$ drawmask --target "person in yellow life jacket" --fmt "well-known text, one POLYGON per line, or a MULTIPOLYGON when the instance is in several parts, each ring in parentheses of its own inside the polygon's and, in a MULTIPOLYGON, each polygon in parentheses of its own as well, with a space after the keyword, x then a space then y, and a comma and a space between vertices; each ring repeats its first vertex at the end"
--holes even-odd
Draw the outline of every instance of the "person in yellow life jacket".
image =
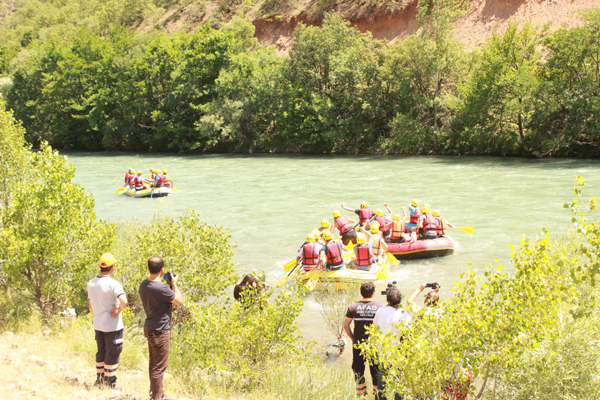
POLYGON ((377 209, 376 211, 375 209, 375 217, 374 222, 376 221, 379 225, 379 231, 381 232, 382 236, 384 239, 389 238, 389 237, 391 233, 391 221, 388 221, 387 217, 384 215, 381 209, 377 209))
POLYGON ((167 171, 165 168, 163 171, 164 186, 167 187, 174 187, 173 182, 170 176, 168 174, 167 176, 167 171))
POLYGON ((352 269, 356 269, 365 271, 369 271, 375 261, 375 257, 372 251, 371 244, 367 242, 364 234, 360 232, 357 236, 357 243, 354 247, 354 259, 348 263, 348 268, 352 269))
POLYGON ((412 242, 416 241, 416 233, 412 231, 408 231, 406 222, 404 218, 401 219, 399 215, 395 214, 393 217, 393 221, 391 226, 390 243, 397 243, 412 242))
POLYGON ((377 222, 373 222, 370 227, 369 231, 361 230, 367 237, 376 261, 380 258, 383 258, 386 254, 388 250, 388 247, 379 230, 379 226, 377 222))
POLYGON ((323 219, 321 222, 321 226, 322 227, 318 228, 318 232, 319 231, 321 235, 327 230, 331 230, 329 228, 329 223, 327 219, 323 219))
POLYGON ((311 233, 307 235, 306 242, 301 246, 300 250, 296 259, 296 264, 302 263, 304 270, 311 270, 319 267, 320 257, 320 252, 323 246, 315 241, 315 236, 311 233))
POLYGON ((448 222, 445 218, 440 216, 440 214, 438 210, 434 210, 432 213, 433 217, 436 219, 437 227, 436 226, 437 237, 445 237, 446 233, 448 227, 453 227, 453 225, 448 222))
POLYGON ((418 223, 417 227, 417 231, 420 239, 433 239, 437 238, 437 222, 434 216, 430 213, 430 209, 427 207, 423 207, 421 216, 418 223))
POLYGON ((421 213, 421 209, 418 207, 419 203, 416 199, 413 199, 409 208, 410 220, 408 224, 407 225, 407 230, 411 231, 417 227, 421 213))
POLYGON ((359 224, 363 227, 368 228, 372 219, 373 219, 375 215, 373 211, 369 209, 369 203, 362 201, 359 209, 353 209, 344 206, 344 203, 341 203, 341 207, 346 210, 357 214, 359 218, 359 224))
POLYGON ((324 265, 327 270, 335 270, 343 268, 345 265, 342 255, 342 251, 347 251, 347 248, 338 241, 334 241, 333 237, 331 232, 327 230, 323 234, 323 239, 325 240, 325 244, 320 251, 320 255, 321 265, 324 265))
POLYGON ((355 221, 344 216, 341 216, 339 211, 335 210, 333 213, 334 222, 332 232, 336 229, 338 230, 342 238, 342 242, 345 246, 351 241, 356 244, 357 235, 353 225, 355 221))

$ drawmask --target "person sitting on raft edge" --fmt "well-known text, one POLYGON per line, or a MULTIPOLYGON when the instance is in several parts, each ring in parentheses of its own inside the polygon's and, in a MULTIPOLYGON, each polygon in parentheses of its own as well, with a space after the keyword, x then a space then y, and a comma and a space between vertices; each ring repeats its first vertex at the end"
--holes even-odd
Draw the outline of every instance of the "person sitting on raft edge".
POLYGON ((347 245, 351 241, 356 245, 357 235, 354 229, 353 225, 355 221, 344 216, 341 216, 339 211, 335 210, 333 213, 334 222, 332 232, 336 229, 338 230, 341 236, 343 245, 347 245))
POLYGON ((355 260, 350 261, 348 264, 348 269, 356 269, 364 271, 369 271, 375 262, 375 258, 372 251, 371 244, 366 242, 367 240, 362 232, 357 235, 357 243, 354 247, 355 260))
POLYGON ((420 216, 421 216, 421 210, 418 206, 419 204, 418 200, 414 199, 413 199, 409 208, 410 220, 408 224, 407 225, 407 231, 410 231, 416 228, 418 224, 420 216))
POLYGON ((417 227, 417 231, 420 239, 437 239, 437 222, 434 216, 430 212, 429 207, 423 207, 421 216, 417 227))
POLYGON ((407 226, 406 222, 404 218, 401 219, 399 215, 395 214, 393 217, 393 220, 391 228, 391 234, 389 240, 390 243, 402 243, 409 242, 411 243, 417 240, 415 232, 407 230, 407 226))
POLYGON ((124 186, 126 189, 130 189, 130 182, 132 177, 135 177, 135 171, 133 168, 129 168, 129 169, 125 176, 124 182, 124 186))
POLYGON ((377 209, 376 211, 375 209, 375 217, 374 221, 378 222, 379 226, 379 232, 381 232, 382 236, 384 239, 388 239, 390 235, 391 231, 391 222, 387 220, 387 218, 383 213, 381 209, 377 209))
POLYGON ((322 248, 320 254, 321 261, 321 265, 324 265, 326 270, 337 270, 342 268, 346 265, 342 256, 342 251, 347 250, 347 248, 337 241, 334 241, 331 231, 325 231, 323 234, 323 238, 326 243, 322 248))
POLYGON ((163 175, 164 183, 165 187, 174 187, 173 182, 170 176, 166 174, 168 173, 167 169, 164 169, 163 171, 163 175))
POLYGON ((370 229, 370 232, 365 230, 361 228, 361 230, 366 236, 372 250, 374 256, 375 262, 384 257, 388 250, 387 244, 384 240, 380 233, 379 226, 377 222, 373 222, 370 229))
POLYGON ((323 219, 321 222, 321 227, 316 229, 319 231, 320 235, 322 235, 325 231, 330 230, 330 226, 328 221, 327 219, 323 219))
POLYGON ((453 225, 448 222, 445 218, 440 216, 440 214, 438 210, 433 210, 432 214, 435 219, 436 219, 437 227, 437 237, 445 237, 447 228, 450 227, 454 227, 453 225))
POLYGON ((348 211, 353 212, 359 216, 359 224, 368 228, 371 220, 375 215, 373 211, 369 209, 369 203, 362 201, 359 209, 354 209, 344 206, 344 203, 340 203, 342 208, 348 211))
POLYGON ((302 261, 302 266, 304 270, 310 270, 314 269, 319 268, 320 252, 322 245, 315 241, 315 237, 311 232, 307 236, 306 241, 301 247, 296 260, 296 266, 302 261))

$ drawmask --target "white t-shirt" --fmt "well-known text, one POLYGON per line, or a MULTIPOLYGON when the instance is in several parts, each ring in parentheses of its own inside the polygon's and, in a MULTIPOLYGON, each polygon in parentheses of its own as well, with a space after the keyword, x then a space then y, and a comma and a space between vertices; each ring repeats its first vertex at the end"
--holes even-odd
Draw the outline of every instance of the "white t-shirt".
POLYGON ((398 333, 398 329, 394 325, 398 325, 399 322, 403 322, 405 324, 410 324, 412 318, 407 311, 400 307, 396 309, 396 308, 390 306, 386 306, 378 309, 373 321, 373 324, 379 326, 382 332, 386 334, 386 331, 390 333, 398 333))
POLYGON ((122 312, 117 317, 113 317, 109 314, 113 310, 113 305, 119 306, 120 302, 117 297, 125 294, 121 284, 109 276, 96 276, 88 283, 87 287, 88 297, 91 302, 93 313, 93 324, 94 330, 105 332, 113 332, 123 329, 122 312))

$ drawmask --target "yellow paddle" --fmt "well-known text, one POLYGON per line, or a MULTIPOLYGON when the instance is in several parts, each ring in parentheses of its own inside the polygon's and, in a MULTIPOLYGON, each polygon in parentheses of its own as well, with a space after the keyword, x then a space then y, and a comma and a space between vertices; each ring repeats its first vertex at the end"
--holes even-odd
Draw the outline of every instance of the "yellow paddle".
MULTIPOLYGON (((282 286, 293 273, 299 273, 301 269, 297 269, 296 271, 295 267, 289 274, 285 276, 276 283, 276 286, 282 286)), ((299 263, 298 265, 300 265, 299 263)))
POLYGON ((389 261, 391 265, 395 266, 400 264, 400 263, 392 253, 388 252, 387 251, 387 255, 388 261, 389 261))
POLYGON ((174 192, 179 192, 179 190, 173 187, 169 188, 174 192))
POLYGON ((464 227, 457 227, 461 230, 467 233, 471 233, 471 234, 473 233, 475 228, 474 227, 466 226, 464 227))
POLYGON ((311 279, 316 276, 314 275, 319 275, 321 271, 321 268, 317 268, 319 269, 314 269, 308 272, 303 280, 305 280, 305 286, 308 290, 312 291, 315 287, 315 282, 311 279))
POLYGON ((290 271, 296 264, 296 259, 291 259, 293 260, 288 261, 283 267, 286 272, 290 271))
POLYGON ((127 187, 121 187, 117 189, 114 191, 118 194, 127 189, 125 188, 127 187))

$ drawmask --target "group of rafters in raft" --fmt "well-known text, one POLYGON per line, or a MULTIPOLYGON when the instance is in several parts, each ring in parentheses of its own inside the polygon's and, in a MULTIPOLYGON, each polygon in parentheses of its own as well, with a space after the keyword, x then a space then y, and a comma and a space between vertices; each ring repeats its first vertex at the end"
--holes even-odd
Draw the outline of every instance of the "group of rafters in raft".
POLYGON ((177 191, 174 187, 173 181, 167 173, 166 169, 161 171, 155 168, 150 168, 151 175, 150 179, 144 178, 141 171, 136 171, 131 167, 125 175, 124 186, 116 190, 117 193, 123 193, 135 198, 142 197, 161 197, 169 195, 177 191))

